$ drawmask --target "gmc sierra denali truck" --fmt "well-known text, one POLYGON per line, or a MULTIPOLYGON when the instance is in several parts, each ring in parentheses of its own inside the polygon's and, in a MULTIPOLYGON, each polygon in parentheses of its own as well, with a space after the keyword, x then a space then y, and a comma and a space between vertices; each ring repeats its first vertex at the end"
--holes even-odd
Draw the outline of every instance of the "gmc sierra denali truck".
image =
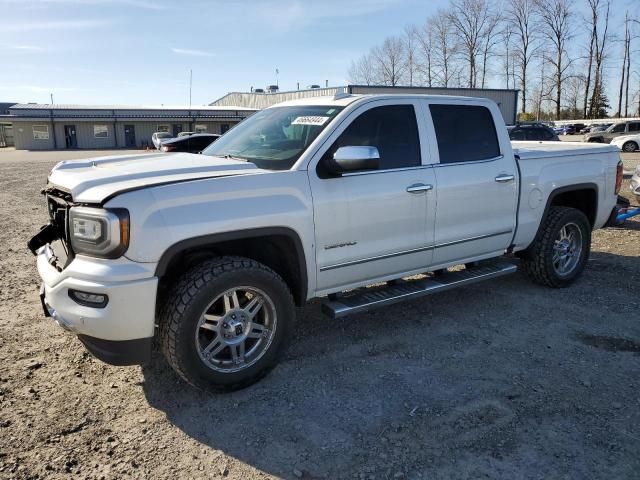
POLYGON ((290 335, 297 312, 310 298, 324 297, 323 311, 334 318, 512 273, 518 264, 535 282, 551 287, 566 287, 580 275, 588 260, 592 230, 605 226, 613 215, 623 173, 616 146, 553 142, 510 142, 500 111, 491 100, 464 97, 387 95, 362 96, 339 94, 334 97, 308 99, 282 103, 254 114, 199 154, 145 154, 60 162, 52 170, 44 190, 50 221, 29 243, 42 278, 41 299, 45 314, 76 335, 96 357, 117 366, 149 361, 154 336, 171 366, 192 386, 213 390, 240 388, 254 382, 274 366, 290 335))

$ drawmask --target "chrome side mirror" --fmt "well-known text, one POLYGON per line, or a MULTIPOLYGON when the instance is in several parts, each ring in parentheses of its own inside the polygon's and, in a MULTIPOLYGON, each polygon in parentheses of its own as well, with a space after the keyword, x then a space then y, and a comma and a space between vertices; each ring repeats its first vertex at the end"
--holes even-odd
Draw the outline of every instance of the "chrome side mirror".
POLYGON ((371 146, 345 146, 337 149, 333 156, 332 161, 328 162, 331 171, 339 174, 344 172, 360 170, 374 170, 379 168, 380 159, 380 155, 377 147, 371 146))

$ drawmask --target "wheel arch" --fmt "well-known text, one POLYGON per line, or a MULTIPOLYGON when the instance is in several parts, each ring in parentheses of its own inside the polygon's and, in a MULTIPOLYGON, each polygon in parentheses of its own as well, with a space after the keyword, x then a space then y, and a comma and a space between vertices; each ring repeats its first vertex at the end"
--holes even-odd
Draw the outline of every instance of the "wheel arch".
POLYGON ((640 147, 640 140, 628 140, 624 142, 622 146, 623 152, 624 150, 624 146, 628 144, 634 144, 635 146, 635 147, 633 151, 638 150, 640 147))
POLYGON ((157 265, 155 274, 159 279, 159 289, 164 288, 179 274, 200 261, 216 256, 235 255, 247 257, 264 264, 280 275, 291 289, 296 305, 301 306, 307 301, 308 279, 306 257, 302 242, 298 233, 287 227, 266 227, 253 229, 210 234, 182 240, 172 245, 164 251, 157 265))
POLYGON ((531 242, 521 254, 526 256, 530 248, 538 239, 543 229, 544 222, 548 216, 550 208, 556 206, 561 206, 575 208, 583 212, 586 216, 593 230, 595 224, 598 208, 598 185, 594 183, 581 183, 555 188, 549 195, 544 209, 535 235, 531 242))
POLYGON ((598 208, 598 185, 595 183, 583 183, 560 187, 552 191, 547 200, 543 214, 541 223, 547 217, 549 210, 552 206, 562 206, 574 208, 581 211, 587 216, 592 228, 595 224, 598 208))

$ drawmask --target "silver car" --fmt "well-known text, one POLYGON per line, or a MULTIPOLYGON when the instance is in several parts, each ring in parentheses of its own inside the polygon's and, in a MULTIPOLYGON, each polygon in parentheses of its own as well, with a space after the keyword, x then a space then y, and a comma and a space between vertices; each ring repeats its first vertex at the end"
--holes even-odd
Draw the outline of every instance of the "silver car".
POLYGON ((162 146, 162 142, 173 138, 173 136, 167 132, 155 132, 152 136, 152 141, 155 147, 159 150, 162 146))
POLYGON ((620 136, 636 134, 640 133, 640 121, 635 120, 625 122, 615 123, 603 131, 593 131, 584 135, 583 141, 587 142, 606 143, 610 143, 615 138, 620 136))

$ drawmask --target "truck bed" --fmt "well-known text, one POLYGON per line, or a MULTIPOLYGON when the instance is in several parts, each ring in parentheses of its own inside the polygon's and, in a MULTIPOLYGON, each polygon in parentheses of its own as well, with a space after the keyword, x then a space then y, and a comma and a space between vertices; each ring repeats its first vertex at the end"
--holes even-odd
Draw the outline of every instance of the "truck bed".
POLYGON ((548 199, 552 192, 568 186, 580 185, 584 188, 596 187, 597 195, 597 213, 594 223, 594 228, 600 228, 605 224, 616 202, 616 196, 613 190, 616 174, 616 168, 620 157, 618 148, 610 145, 576 142, 512 141, 512 146, 520 171, 520 199, 518 211, 518 225, 514 241, 516 251, 526 247, 535 236, 544 213, 548 199))
POLYGON ((619 149, 615 146, 606 144, 574 142, 553 142, 531 141, 512 141, 513 152, 522 160, 545 158, 550 158, 563 156, 586 155, 597 153, 612 152, 618 153, 619 149))

